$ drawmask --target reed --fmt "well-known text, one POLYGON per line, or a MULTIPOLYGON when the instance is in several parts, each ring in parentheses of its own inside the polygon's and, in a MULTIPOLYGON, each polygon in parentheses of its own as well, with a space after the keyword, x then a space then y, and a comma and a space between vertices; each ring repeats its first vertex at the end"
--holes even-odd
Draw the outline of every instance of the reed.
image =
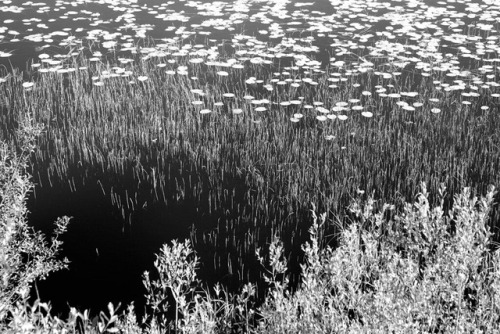
MULTIPOLYGON (((307 228, 301 222, 311 203, 317 203, 319 210, 327 212, 330 220, 346 220, 345 208, 354 197, 372 194, 384 202, 412 197, 421 182, 427 183, 431 193, 443 182, 452 194, 466 185, 471 185, 479 192, 499 181, 500 148, 498 102, 494 86, 487 91, 480 88, 480 97, 463 96, 460 90, 446 92, 432 82, 450 82, 438 71, 425 78, 418 69, 387 79, 371 70, 361 71, 353 64, 338 68, 332 64, 323 69, 313 65, 279 67, 279 62, 232 61, 192 63, 189 56, 165 57, 132 60, 123 65, 116 56, 94 62, 81 55, 67 58, 62 70, 42 64, 31 88, 24 88, 22 74, 13 74, 0 87, 3 98, 2 118, 9 120, 3 132, 5 138, 14 130, 20 110, 28 110, 45 129, 38 141, 39 150, 33 156, 33 172, 37 184, 68 187, 78 192, 78 185, 98 181, 125 218, 148 203, 190 203, 198 213, 194 238, 217 253, 216 266, 226 269, 253 254, 256 246, 269 242, 274 234, 287 236, 287 247, 298 249, 307 236, 307 228), (299 113, 303 115, 297 123, 289 120, 299 113), (226 259, 227 249, 233 250, 231 262, 226 259), (421 106, 404 109, 415 102, 420 102, 421 106), (363 117, 362 110, 370 112, 373 117, 363 117), (415 89, 418 95, 402 95, 415 89), (241 114, 232 113, 235 108, 243 110, 241 114), (287 100, 300 102, 287 105, 287 100), (252 101, 243 97, 253 95, 252 101), (231 92, 235 97, 224 97, 231 92)), ((337 233, 336 228, 330 225, 328 233, 337 233)), ((381 59, 374 67, 383 65, 381 59)))

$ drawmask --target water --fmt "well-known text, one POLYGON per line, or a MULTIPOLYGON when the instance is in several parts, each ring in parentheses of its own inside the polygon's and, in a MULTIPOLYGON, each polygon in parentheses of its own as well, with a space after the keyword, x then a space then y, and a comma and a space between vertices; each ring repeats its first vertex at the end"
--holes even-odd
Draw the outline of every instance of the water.
POLYGON ((166 240, 188 238, 188 228, 191 222, 185 213, 190 211, 182 207, 172 208, 167 212, 150 208, 142 210, 133 218, 134 224, 125 222, 118 209, 110 203, 109 198, 103 195, 98 185, 79 186, 78 192, 72 192, 66 187, 43 188, 37 187, 35 196, 31 197, 29 205, 31 212, 29 220, 37 226, 45 226, 45 233, 50 234, 50 228, 46 222, 53 222, 58 216, 65 215, 72 217, 71 224, 63 239, 65 243, 63 255, 71 260, 70 269, 52 274, 49 279, 38 284, 38 290, 42 300, 51 300, 55 311, 65 310, 68 304, 79 309, 106 309, 107 303, 112 302, 116 305, 120 301, 124 306, 135 300, 140 315, 142 311, 140 307, 145 301, 143 297, 144 292, 137 288, 142 286, 142 274, 145 270, 153 271, 154 254, 166 240))
MULTIPOLYGON (((410 76, 416 68, 424 73, 445 72, 450 85, 461 78, 473 83, 470 72, 483 79, 477 86, 488 84, 492 91, 497 87, 498 31, 500 8, 492 1, 340 1, 223 1, 207 4, 194 1, 147 2, 137 1, 59 1, 15 3, 11 1, 0 1, 0 64, 4 66, 3 77, 13 68, 25 70, 27 75, 46 65, 62 66, 67 55, 80 52, 103 60, 116 54, 123 58, 148 57, 166 44, 192 45, 187 50, 197 49, 209 58, 237 58, 273 55, 273 60, 281 59, 285 66, 317 59, 303 71, 324 68, 328 64, 341 68, 347 63, 366 63, 381 59, 388 62, 374 71, 400 76, 402 82, 413 80, 414 87, 420 87, 420 78, 410 76)), ((71 270, 54 274, 46 281, 38 284, 40 297, 51 300, 56 311, 65 312, 67 303, 82 308, 103 309, 108 301, 143 304, 141 275, 144 270, 152 270, 153 255, 163 243, 174 238, 185 239, 193 236, 192 228, 204 230, 195 224, 204 219, 208 231, 218 220, 218 216, 194 211, 192 202, 166 208, 152 202, 126 214, 111 203, 109 190, 102 191, 95 179, 78 186, 75 193, 65 185, 50 187, 39 178, 38 185, 29 203, 31 224, 50 233, 48 224, 63 214, 73 217, 65 242, 63 254, 71 260, 71 270)), ((202 277, 208 281, 220 281, 237 286, 242 277, 236 272, 215 272, 206 264, 202 277)), ((215 250, 206 249, 201 258, 209 262, 215 250)), ((175 49, 165 59, 176 59, 175 49)))

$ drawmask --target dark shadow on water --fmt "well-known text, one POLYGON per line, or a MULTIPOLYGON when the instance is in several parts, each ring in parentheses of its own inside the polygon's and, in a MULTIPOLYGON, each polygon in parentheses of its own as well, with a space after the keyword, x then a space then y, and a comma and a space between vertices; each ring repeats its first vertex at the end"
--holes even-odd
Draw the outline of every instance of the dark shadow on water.
MULTIPOLYGON (((47 235, 51 234, 54 220, 63 215, 72 217, 68 231, 63 237, 64 242, 62 255, 71 261, 69 269, 51 274, 48 279, 37 283, 38 292, 42 301, 50 301, 55 314, 66 319, 70 306, 81 310, 90 309, 92 317, 106 310, 108 302, 125 306, 134 301, 139 321, 144 313, 146 291, 142 283, 142 275, 147 269, 154 280, 156 272, 153 264, 160 247, 174 239, 182 240, 191 239, 200 261, 197 273, 203 287, 208 288, 219 282, 232 293, 239 292, 245 283, 251 282, 259 284, 258 295, 261 300, 266 290, 262 280, 262 269, 255 254, 256 247, 263 247, 264 253, 280 221, 287 235, 282 235, 292 275, 299 273, 300 245, 308 239, 307 229, 310 225, 309 212, 303 212, 305 226, 297 226, 292 215, 285 209, 268 213, 276 219, 275 224, 254 225, 265 219, 252 218, 251 207, 227 214, 219 210, 208 213, 208 209, 187 199, 166 206, 163 202, 150 203, 136 209, 124 219, 122 211, 112 204, 108 194, 104 196, 100 185, 87 182, 85 186, 80 185, 74 193, 66 186, 48 187, 37 187, 28 202, 30 224, 47 235)), ((237 202, 245 202, 244 198, 236 197, 237 202)), ((296 284, 296 278, 292 278, 292 285, 296 284)), ((34 289, 32 296, 37 296, 34 289)))
POLYGON ((72 192, 68 189, 44 188, 36 188, 36 196, 31 195, 28 206, 30 211, 29 220, 31 225, 47 234, 51 233, 53 223, 57 217, 65 215, 72 217, 68 231, 63 238, 64 243, 62 255, 70 260, 69 270, 52 273, 48 279, 37 284, 39 295, 44 302, 50 300, 55 314, 61 314, 64 318, 69 310, 68 305, 80 310, 91 309, 93 315, 104 309, 109 302, 127 304, 134 301, 140 316, 145 302, 144 296, 145 292, 142 283, 142 274, 145 270, 152 271, 155 256, 162 244, 173 239, 186 239, 190 225, 190 211, 180 206, 174 207, 167 211, 152 207, 139 210, 132 219, 132 224, 125 223, 119 210, 110 203, 109 198, 105 197, 97 186, 86 186, 77 192, 72 192))

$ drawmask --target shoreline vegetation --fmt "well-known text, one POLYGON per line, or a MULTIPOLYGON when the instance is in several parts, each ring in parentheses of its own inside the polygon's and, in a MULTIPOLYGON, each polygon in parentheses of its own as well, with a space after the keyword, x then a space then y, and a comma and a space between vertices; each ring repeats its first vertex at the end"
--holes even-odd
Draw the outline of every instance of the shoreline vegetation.
MULTIPOLYGON (((260 6, 261 1, 224 3, 205 9, 204 2, 175 1, 154 5, 130 3, 115 8, 115 1, 76 1, 70 5, 86 7, 80 12, 28 2, 25 14, 54 15, 65 21, 80 13, 94 27, 115 27, 116 31, 70 27, 58 31, 36 32, 49 26, 19 17, 3 22, 22 24, 26 32, 0 26, 0 39, 14 43, 27 40, 36 45, 25 71, 0 67, 0 299, 0 331, 7 333, 165 333, 500 333, 500 215, 498 187, 500 183, 500 137, 499 10, 493 1, 439 1, 433 6, 420 1, 402 7, 399 1, 332 1, 329 16, 311 3, 272 1, 272 6, 260 6), (103 296, 114 278, 134 270, 144 287, 145 306, 131 293, 122 305, 110 303, 107 310, 67 308, 67 313, 39 297, 38 283, 54 271, 73 270, 61 241, 71 234, 82 239, 71 243, 83 265, 72 273, 90 281, 96 272, 112 267, 113 275, 95 278, 83 292, 93 304, 97 282, 103 282, 103 296), (95 211, 73 225, 70 217, 59 218, 51 228, 29 221, 28 197, 38 189, 44 194, 88 200, 79 212, 95 211), (166 31, 156 31, 141 11, 172 24, 166 31), (143 262, 161 243, 153 266, 143 262), (122 231, 119 249, 111 242, 117 230, 122 231), (99 18, 101 5, 110 10, 99 18), (210 19, 217 11, 224 17, 210 19)), ((115 283, 116 290, 128 292, 131 281, 115 283)), ((1 59, 17 55, 14 51, 0 51, 1 59)), ((4 9, 22 13, 16 5, 4 9)))
POLYGON ((87 312, 72 308, 67 320, 50 315, 50 305, 39 300, 29 304, 29 286, 49 273, 66 267, 68 262, 55 259, 62 243, 57 238, 65 232, 69 219, 65 217, 56 222, 56 231, 50 242, 28 227, 26 216, 26 195, 33 185, 26 168, 35 137, 41 132, 28 120, 22 123, 18 138, 18 150, 2 141, 0 165, 2 171, 0 216, 2 235, 0 248, 2 285, 0 304, 0 328, 3 333, 250 333, 449 333, 492 333, 500 330, 500 255, 488 227, 494 203, 495 188, 490 186, 485 197, 474 197, 468 187, 455 196, 453 205, 447 214, 443 211, 445 188, 439 190, 440 205, 431 207, 424 183, 414 203, 406 203, 399 214, 386 215, 393 205, 384 205, 382 210, 376 210, 374 199, 354 201, 349 208, 356 220, 342 230, 338 247, 319 247, 319 230, 326 220, 326 214, 318 216, 312 209, 309 241, 303 244, 304 261, 301 265, 301 282, 293 292, 289 290, 289 279, 283 245, 279 239, 272 240, 267 254, 257 252, 257 257, 266 270, 265 278, 270 287, 263 302, 257 307, 255 303, 255 286, 246 284, 238 294, 228 294, 221 286, 205 287, 197 280, 196 272, 199 261, 189 241, 165 244, 157 255, 155 263, 156 273, 144 273, 143 280, 147 296, 148 312, 142 321, 138 322, 132 305, 120 310, 109 304, 108 311, 91 320, 87 312))

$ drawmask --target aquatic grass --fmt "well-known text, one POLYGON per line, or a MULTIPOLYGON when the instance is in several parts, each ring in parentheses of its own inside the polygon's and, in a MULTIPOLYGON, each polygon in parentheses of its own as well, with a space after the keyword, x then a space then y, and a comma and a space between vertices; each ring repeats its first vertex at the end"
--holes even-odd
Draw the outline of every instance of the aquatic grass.
MULTIPOLYGON (((326 74, 335 72, 327 67, 324 74, 318 73, 317 86, 303 81, 297 89, 268 91, 262 87, 274 78, 272 67, 245 61, 244 70, 190 63, 180 56, 175 66, 188 66, 189 75, 167 74, 169 67, 157 67, 164 59, 136 60, 120 67, 117 61, 90 62, 83 57, 72 61, 71 66, 75 71, 61 74, 56 72, 40 73, 31 91, 25 91, 20 76, 14 76, 2 85, 7 113, 14 127, 17 110, 29 109, 37 121, 45 125, 46 131, 39 139, 40 149, 34 155, 34 174, 41 185, 68 185, 72 191, 78 191, 79 185, 98 181, 125 218, 148 203, 191 202, 200 214, 194 238, 201 243, 215 229, 219 232, 206 247, 219 251, 238 244, 234 260, 229 262, 225 256, 216 261, 218 266, 237 267, 257 245, 269 241, 270 231, 294 235, 287 241, 297 249, 306 236, 306 229, 299 224, 310 202, 314 202, 333 219, 343 219, 345 207, 359 188, 387 200, 411 196, 424 180, 432 190, 444 181, 452 193, 466 184, 473 184, 480 192, 488 184, 497 182, 498 152, 497 118, 493 110, 483 110, 478 106, 469 111, 459 106, 463 98, 458 93, 452 98, 422 83, 418 98, 424 105, 414 110, 405 110, 395 103, 409 99, 388 86, 389 96, 365 96, 353 83, 358 83, 367 91, 374 91, 374 84, 397 83, 392 79, 382 79, 371 72, 357 73, 347 68, 334 70, 347 80, 338 82, 339 89, 330 90, 326 74), (374 117, 366 118, 357 110, 339 110, 324 115, 337 115, 318 123, 315 109, 305 109, 304 105, 322 101, 324 108, 331 110, 339 103, 357 97, 374 117), (234 115, 224 106, 220 108, 213 104, 222 100, 228 91, 236 95, 232 100, 243 108, 242 115, 234 115), (296 113, 295 106, 279 106, 272 104, 301 98, 302 119, 295 123, 289 120, 296 113), (242 98, 251 94, 258 100, 268 99, 260 112, 242 98), (213 111, 203 116, 192 101, 203 100, 202 108, 213 111), (125 76, 110 76, 105 73, 115 73, 114 66, 130 72, 125 76), (102 87, 92 85, 93 77, 104 82, 102 87), (437 96, 444 104, 436 106, 430 99, 437 96), (219 70, 228 70, 228 77, 216 76, 219 70), (256 77, 255 83, 245 83, 247 76, 256 77), (206 95, 199 97, 192 89, 201 89, 206 95), (440 114, 431 113, 432 108, 440 108, 440 114), (141 76, 148 76, 146 81, 136 80, 141 76), (197 75, 198 80, 190 80, 191 74, 197 75)), ((410 91, 409 83, 399 83, 399 89, 410 91)), ((299 71, 295 78, 310 76, 299 71)))

